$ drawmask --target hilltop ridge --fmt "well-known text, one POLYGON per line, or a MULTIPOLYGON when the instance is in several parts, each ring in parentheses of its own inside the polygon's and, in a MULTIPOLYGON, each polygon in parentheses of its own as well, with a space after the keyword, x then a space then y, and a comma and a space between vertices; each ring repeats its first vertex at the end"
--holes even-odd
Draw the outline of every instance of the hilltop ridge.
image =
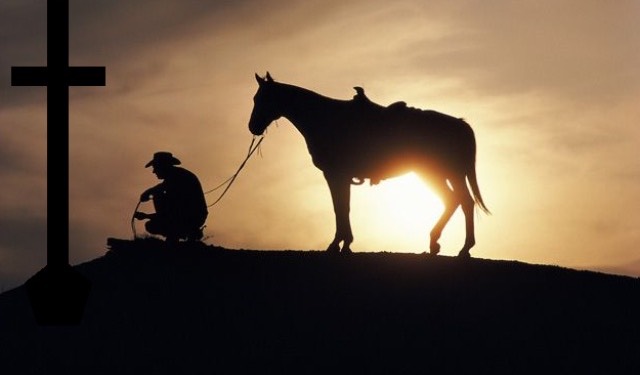
POLYGON ((434 370, 447 373, 518 373, 536 371, 571 373, 640 373, 640 279, 558 267, 506 261, 378 252, 335 257, 320 251, 282 251, 236 250, 201 244, 166 248, 160 240, 111 240, 111 248, 101 257, 74 267, 93 283, 81 325, 69 327, 38 327, 34 323, 23 286, 0 295, 0 367, 16 374, 46 373, 87 374, 340 373, 426 373, 434 370))

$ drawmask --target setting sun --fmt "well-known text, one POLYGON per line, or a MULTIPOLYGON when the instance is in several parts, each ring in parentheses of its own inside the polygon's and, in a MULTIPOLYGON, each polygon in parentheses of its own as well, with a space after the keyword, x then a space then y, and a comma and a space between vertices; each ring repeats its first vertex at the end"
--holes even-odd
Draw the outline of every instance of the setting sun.
POLYGON ((440 200, 415 173, 409 173, 401 176, 383 181, 379 184, 370 187, 366 185, 352 187, 353 202, 352 207, 353 224, 358 243, 378 243, 389 251, 422 252, 428 249, 429 232, 442 212, 444 206, 440 200), (366 211, 358 208, 367 207, 366 211), (363 230, 359 231, 360 226, 363 230))

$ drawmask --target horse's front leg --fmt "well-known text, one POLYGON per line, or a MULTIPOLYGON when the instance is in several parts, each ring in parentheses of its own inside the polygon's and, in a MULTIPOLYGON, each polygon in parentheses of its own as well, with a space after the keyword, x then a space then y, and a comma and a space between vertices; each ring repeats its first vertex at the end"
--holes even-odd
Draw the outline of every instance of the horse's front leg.
POLYGON ((353 236, 351 228, 349 216, 350 210, 350 196, 351 178, 325 172, 324 175, 329 187, 331 193, 335 217, 336 228, 335 237, 327 249, 328 252, 336 253, 341 251, 344 253, 351 253, 350 245, 353 241, 353 236), (340 251, 340 243, 343 242, 342 248, 340 251))

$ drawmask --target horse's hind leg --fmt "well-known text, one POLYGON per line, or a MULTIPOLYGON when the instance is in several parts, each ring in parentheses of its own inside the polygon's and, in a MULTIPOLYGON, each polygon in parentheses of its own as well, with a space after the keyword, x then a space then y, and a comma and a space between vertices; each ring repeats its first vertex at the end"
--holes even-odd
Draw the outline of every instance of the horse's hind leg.
POLYGON ((454 193, 448 185, 445 180, 441 180, 431 185, 431 186, 442 200, 444 205, 444 210, 439 219, 430 232, 430 254, 435 255, 439 253, 440 249, 440 245, 438 242, 444 228, 459 205, 459 203, 454 193))
POLYGON ((470 257, 470 250, 475 244, 474 213, 474 207, 475 203, 466 184, 465 176, 460 179, 455 179, 452 183, 454 193, 459 201, 463 211, 465 219, 466 238, 463 247, 457 256, 466 258, 470 257))

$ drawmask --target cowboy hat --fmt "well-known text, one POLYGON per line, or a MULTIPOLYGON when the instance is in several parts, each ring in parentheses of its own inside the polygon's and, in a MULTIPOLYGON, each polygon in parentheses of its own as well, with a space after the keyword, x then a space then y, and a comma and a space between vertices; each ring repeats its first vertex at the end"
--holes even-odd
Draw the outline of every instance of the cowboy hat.
POLYGON ((146 164, 145 167, 146 168, 153 165, 177 165, 181 164, 180 160, 174 157, 171 152, 167 152, 162 151, 154 153, 153 159, 146 164))

